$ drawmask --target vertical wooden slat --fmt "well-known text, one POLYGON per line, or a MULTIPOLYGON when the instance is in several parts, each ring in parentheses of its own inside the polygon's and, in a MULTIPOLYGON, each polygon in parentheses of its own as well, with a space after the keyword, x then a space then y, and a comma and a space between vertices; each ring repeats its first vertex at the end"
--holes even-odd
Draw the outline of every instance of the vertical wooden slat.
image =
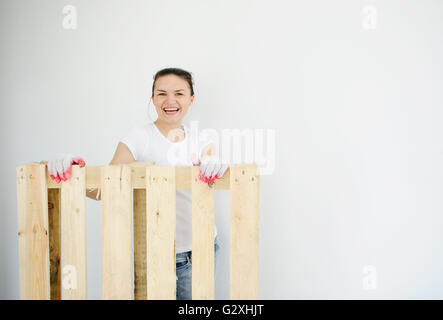
POLYGON ((101 167, 102 234, 102 280, 103 299, 133 299, 132 270, 132 229, 131 194, 132 190, 131 185, 131 171, 129 166, 123 165, 110 165, 101 167))
POLYGON ((237 164, 230 168, 230 185, 231 189, 230 194, 230 298, 234 300, 243 299, 258 299, 258 252, 259 232, 258 228, 259 218, 259 178, 258 169, 256 164, 237 164))
POLYGON ((61 225, 60 196, 61 194, 60 189, 48 189, 48 213, 49 235, 50 257, 50 280, 51 300, 61 300, 61 225))
POLYGON ((134 189, 133 197, 134 223, 134 294, 135 300, 146 300, 147 296, 146 260, 147 259, 146 252, 146 246, 147 242, 146 237, 146 189, 134 189))
POLYGON ((44 164, 29 164, 16 167, 17 181, 18 236, 19 248, 19 261, 20 295, 21 299, 50 299, 50 272, 48 222, 48 197, 46 181, 46 169, 44 164))
POLYGON ((157 299, 172 300, 176 299, 176 281, 175 258, 176 209, 176 197, 175 168, 167 166, 153 166, 146 168, 146 208, 147 230, 147 299, 157 299))
POLYGON ((75 164, 72 168, 72 174, 71 178, 62 183, 61 196, 62 234, 62 267, 63 279, 62 283, 63 295, 63 300, 87 299, 86 259, 86 228, 85 205, 86 192, 85 179, 85 169, 75 164))
POLYGON ((191 167, 192 173, 192 300, 214 299, 214 215, 214 188, 203 182, 198 179, 200 167, 191 167))
POLYGON ((134 215, 133 219, 134 239, 134 300, 146 300, 147 298, 146 292, 147 292, 146 261, 147 260, 146 253, 146 203, 145 174, 145 170, 143 170, 143 175, 138 178, 138 176, 134 174, 139 167, 146 168, 144 167, 153 165, 156 163, 150 162, 134 162, 130 164, 132 175, 133 189, 137 179, 139 179, 143 182, 143 189, 134 189, 133 196, 133 205, 134 215))

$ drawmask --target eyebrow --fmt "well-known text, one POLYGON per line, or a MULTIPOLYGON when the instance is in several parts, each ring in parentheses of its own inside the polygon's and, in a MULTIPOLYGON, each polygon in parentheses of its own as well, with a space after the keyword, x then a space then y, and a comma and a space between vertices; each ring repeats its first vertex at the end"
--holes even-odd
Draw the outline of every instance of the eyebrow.
MULTIPOLYGON (((167 91, 160 89, 156 89, 156 91, 160 91, 165 92, 167 91)), ((179 90, 175 90, 175 92, 182 91, 184 91, 184 89, 177 89, 179 90)))

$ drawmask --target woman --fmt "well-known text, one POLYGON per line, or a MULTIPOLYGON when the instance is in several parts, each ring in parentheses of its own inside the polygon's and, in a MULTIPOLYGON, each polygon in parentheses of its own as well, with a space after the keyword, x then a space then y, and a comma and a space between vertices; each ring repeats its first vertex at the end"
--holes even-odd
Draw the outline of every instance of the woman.
MULTIPOLYGON (((181 150, 188 150, 189 136, 188 127, 182 124, 183 119, 194 100, 193 80, 191 74, 184 70, 176 68, 167 68, 157 72, 154 78, 151 98, 158 114, 158 118, 155 122, 134 128, 119 143, 110 164, 123 164, 138 161, 154 162, 158 165, 170 165, 177 166, 200 165, 199 179, 210 184, 216 179, 222 178, 229 166, 220 162, 214 151, 214 143, 210 141, 203 143, 199 142, 198 155, 185 152, 180 152, 172 157, 168 151, 172 149, 181 150)), ((177 300, 192 299, 192 213, 191 190, 176 190, 176 252, 177 300)), ((57 183, 69 179, 73 162, 85 166, 85 162, 82 158, 69 155, 61 155, 48 162, 48 171, 50 175, 57 183)), ((215 273, 217 269, 217 261, 219 246, 216 225, 214 242, 215 256, 215 273)), ((101 200, 98 188, 86 191, 87 196, 94 199, 101 200)))

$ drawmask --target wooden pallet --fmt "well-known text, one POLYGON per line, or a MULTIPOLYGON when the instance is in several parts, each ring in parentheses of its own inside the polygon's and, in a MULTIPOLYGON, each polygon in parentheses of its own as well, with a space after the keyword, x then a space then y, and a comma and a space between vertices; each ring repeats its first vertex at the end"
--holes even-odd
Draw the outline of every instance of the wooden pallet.
POLYGON ((62 295, 64 299, 87 299, 86 250, 86 188, 97 188, 101 189, 102 215, 102 271, 103 299, 161 299, 170 300, 176 298, 175 243, 176 215, 176 189, 192 189, 192 299, 214 299, 214 193, 216 189, 230 190, 230 299, 258 299, 258 268, 259 176, 257 164, 251 163, 235 164, 211 186, 198 180, 199 166, 160 166, 147 162, 135 162, 131 164, 81 167, 74 164, 71 177, 68 181, 58 184, 49 177, 45 164, 33 163, 17 166, 17 192, 20 294, 21 299, 61 299, 62 295), (133 213, 130 207, 133 200, 133 213))

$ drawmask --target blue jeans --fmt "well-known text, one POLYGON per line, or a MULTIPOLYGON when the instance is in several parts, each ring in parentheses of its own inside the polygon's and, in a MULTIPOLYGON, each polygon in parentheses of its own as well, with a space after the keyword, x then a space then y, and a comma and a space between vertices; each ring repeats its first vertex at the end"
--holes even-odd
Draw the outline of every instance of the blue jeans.
MULTIPOLYGON (((176 296, 176 300, 192 300, 192 251, 176 253, 176 272, 177 278, 176 285, 177 283, 176 296)), ((214 268, 215 267, 214 273, 215 273, 214 277, 216 277, 217 265, 220 246, 218 238, 218 234, 215 238, 214 268)))

